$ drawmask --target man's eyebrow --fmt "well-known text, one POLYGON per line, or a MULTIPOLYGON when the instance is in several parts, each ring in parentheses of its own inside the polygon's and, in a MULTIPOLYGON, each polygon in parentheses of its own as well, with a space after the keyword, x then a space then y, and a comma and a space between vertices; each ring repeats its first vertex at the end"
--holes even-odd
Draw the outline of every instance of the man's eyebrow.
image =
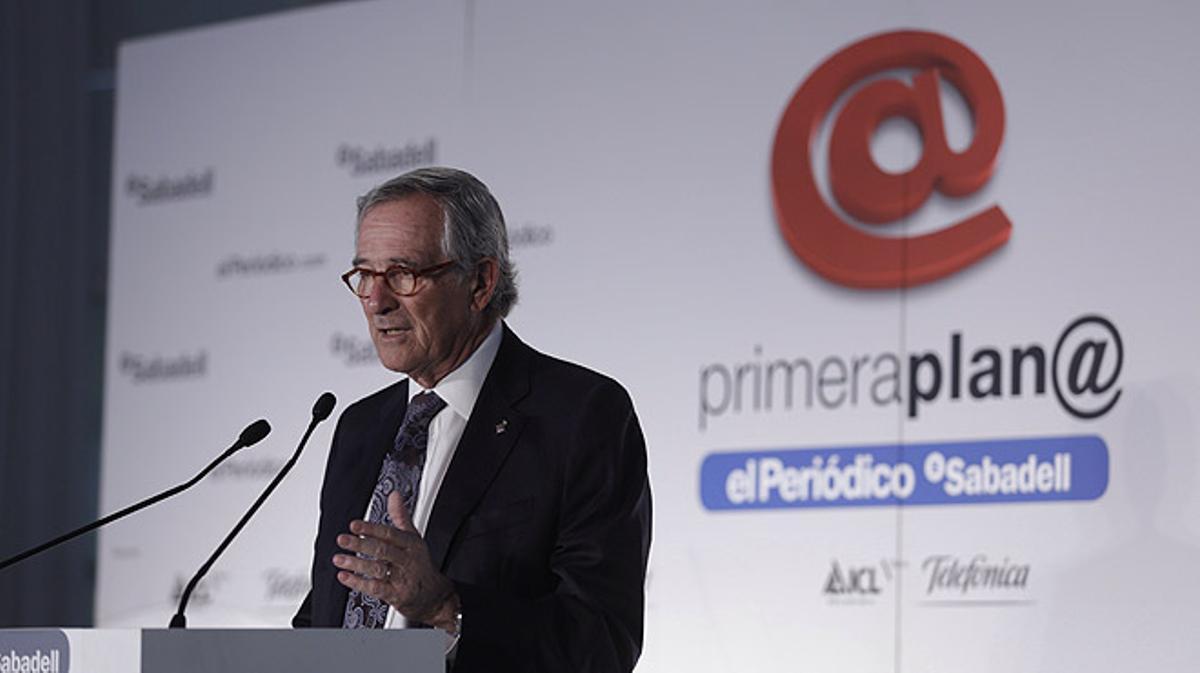
MULTIPOLYGON (((389 266, 396 265, 401 265, 410 268, 419 268, 421 264, 411 259, 400 257, 392 257, 387 260, 389 266)), ((352 266, 358 267, 366 263, 367 259, 357 255, 352 261, 352 266)))

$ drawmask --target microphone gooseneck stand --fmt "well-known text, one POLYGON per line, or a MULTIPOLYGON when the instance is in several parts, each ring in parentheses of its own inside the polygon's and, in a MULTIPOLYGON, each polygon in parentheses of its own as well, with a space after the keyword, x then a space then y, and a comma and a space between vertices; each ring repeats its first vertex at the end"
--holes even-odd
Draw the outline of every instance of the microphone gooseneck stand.
POLYGON ((180 598, 178 609, 169 624, 169 628, 187 628, 185 612, 192 593, 201 579, 205 576, 216 561, 262 505, 296 463, 311 434, 317 425, 328 417, 337 401, 332 393, 325 392, 318 399, 312 408, 312 418, 294 453, 231 531, 190 580, 180 598))
POLYGON ((221 463, 238 451, 261 441, 271 430, 270 424, 264 419, 259 419, 245 428, 240 434, 234 444, 190 480, 107 516, 9 558, 0 561, 1 570, 107 524, 125 517, 177 494, 195 485, 221 463))

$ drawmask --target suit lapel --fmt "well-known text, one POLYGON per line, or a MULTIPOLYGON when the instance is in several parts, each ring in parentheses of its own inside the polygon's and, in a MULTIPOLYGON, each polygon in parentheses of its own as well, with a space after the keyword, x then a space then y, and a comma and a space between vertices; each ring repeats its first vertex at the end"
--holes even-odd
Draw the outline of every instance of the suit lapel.
POLYGON ((491 483, 520 434, 526 419, 513 406, 528 393, 530 350, 504 325, 501 344, 457 447, 440 489, 425 532, 425 538, 434 566, 443 569, 450 544, 466 517, 471 514, 491 483))
POLYGON ((381 467, 386 454, 393 446, 405 414, 408 400, 407 379, 396 385, 395 392, 386 399, 380 410, 377 421, 366 439, 361 461, 354 465, 354 501, 350 503, 350 518, 365 518, 367 507, 379 477, 381 467))

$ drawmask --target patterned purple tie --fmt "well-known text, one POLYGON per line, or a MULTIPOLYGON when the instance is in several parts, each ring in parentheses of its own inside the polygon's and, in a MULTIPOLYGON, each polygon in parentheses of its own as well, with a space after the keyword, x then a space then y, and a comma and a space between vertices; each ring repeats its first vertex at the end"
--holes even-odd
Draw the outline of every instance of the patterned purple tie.
MULTIPOLYGON (((387 511, 387 497, 394 490, 399 491, 410 516, 414 513, 419 493, 421 474, 425 463, 429 425, 433 417, 447 405, 434 392, 425 392, 412 397, 392 449, 385 456, 377 484, 372 494, 368 520, 391 525, 392 521, 387 511)), ((385 627, 389 606, 376 598, 351 590, 348 597, 343 622, 343 628, 380 628, 385 627)))

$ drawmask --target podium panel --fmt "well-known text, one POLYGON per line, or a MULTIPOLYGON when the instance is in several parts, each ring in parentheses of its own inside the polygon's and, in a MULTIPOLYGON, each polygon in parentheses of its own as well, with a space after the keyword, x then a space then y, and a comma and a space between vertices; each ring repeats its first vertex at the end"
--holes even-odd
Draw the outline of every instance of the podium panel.
POLYGON ((444 638, 439 631, 425 629, 383 630, 366 629, 244 630, 204 629, 192 630, 163 629, 142 631, 141 673, 289 673, 349 670, 384 670, 399 673, 444 673, 444 638))
POLYGON ((237 673, 298 673, 337 670, 386 670, 401 673, 442 673, 445 669, 443 649, 445 638, 435 630, 360 630, 320 629, 293 630, 177 629, 0 629, 0 670, 39 673, 237 673))

